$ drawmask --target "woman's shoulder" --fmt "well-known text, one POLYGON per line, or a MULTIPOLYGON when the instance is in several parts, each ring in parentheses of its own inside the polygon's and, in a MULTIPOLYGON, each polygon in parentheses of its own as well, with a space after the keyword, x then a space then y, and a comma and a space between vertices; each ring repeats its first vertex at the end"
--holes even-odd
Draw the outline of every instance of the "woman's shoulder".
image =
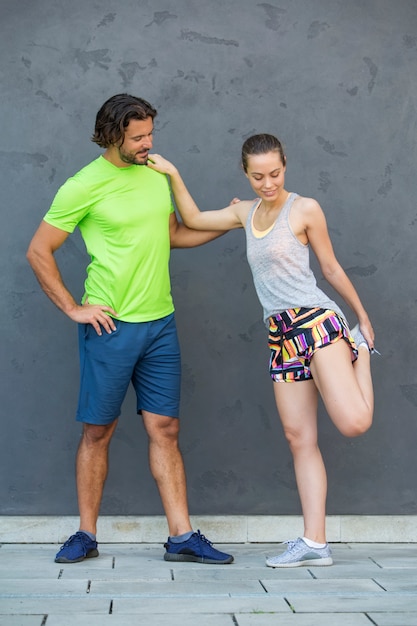
POLYGON ((255 198, 251 200, 239 200, 236 204, 243 210, 247 210, 255 206, 260 200, 259 198, 255 198))
POLYGON ((298 211, 307 214, 313 214, 322 211, 320 205, 316 199, 295 194, 296 196, 293 203, 294 208, 298 211))
POLYGON ((297 196, 292 205, 290 217, 293 230, 304 244, 308 242, 308 240, 304 241, 301 233, 304 233, 313 226, 321 222, 323 218, 323 212, 318 202, 313 198, 301 196, 297 196))
POLYGON ((232 202, 233 209, 238 216, 243 225, 244 225, 246 221, 251 208, 255 206, 259 202, 259 198, 251 200, 240 200, 232 202))

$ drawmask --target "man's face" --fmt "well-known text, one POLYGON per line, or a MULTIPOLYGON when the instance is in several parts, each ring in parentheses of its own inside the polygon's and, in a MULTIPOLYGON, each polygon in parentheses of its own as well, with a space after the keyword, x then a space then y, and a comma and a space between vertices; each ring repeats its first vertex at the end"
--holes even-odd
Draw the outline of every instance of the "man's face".
POLYGON ((149 152, 152 148, 153 119, 149 117, 144 120, 138 120, 132 119, 126 129, 123 142, 117 149, 120 160, 127 165, 146 165, 149 152))

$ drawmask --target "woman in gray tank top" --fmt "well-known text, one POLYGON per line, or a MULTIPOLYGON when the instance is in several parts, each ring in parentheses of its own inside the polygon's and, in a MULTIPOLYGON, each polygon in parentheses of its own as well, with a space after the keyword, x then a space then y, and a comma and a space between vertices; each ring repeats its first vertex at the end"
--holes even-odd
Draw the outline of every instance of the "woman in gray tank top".
POLYGON ((200 230, 227 230, 244 227, 246 231, 248 260, 269 333, 270 361, 269 367, 278 411, 293 457, 297 484, 303 512, 304 536, 287 542, 286 548, 280 555, 267 558, 266 564, 271 567, 323 566, 333 564, 331 550, 326 541, 325 522, 327 487, 326 472, 317 439, 317 408, 319 394, 331 419, 342 434, 349 437, 359 436, 371 427, 373 412, 373 390, 370 365, 370 354, 374 349, 374 332, 368 316, 353 285, 335 257, 323 211, 315 200, 290 193, 285 188, 286 159, 281 142, 271 134, 252 135, 242 147, 242 166, 251 186, 258 198, 255 202, 234 200, 229 206, 221 210, 200 212, 175 166, 158 155, 151 155, 148 165, 170 176, 172 189, 181 217, 188 227, 200 230), (309 263, 309 248, 316 254, 323 275, 354 313, 359 322, 351 332, 341 309, 318 287, 309 263))

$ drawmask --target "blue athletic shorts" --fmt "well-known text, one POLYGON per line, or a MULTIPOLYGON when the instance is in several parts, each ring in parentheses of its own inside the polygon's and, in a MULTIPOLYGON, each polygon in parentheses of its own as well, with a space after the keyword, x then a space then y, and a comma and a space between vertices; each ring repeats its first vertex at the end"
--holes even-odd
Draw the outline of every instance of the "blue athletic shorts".
POLYGON ((100 337, 90 324, 79 324, 80 378, 80 392, 76 420, 82 422, 101 425, 109 424, 119 417, 124 399, 131 381, 136 392, 138 413, 144 410, 161 415, 177 418, 179 414, 181 375, 181 366, 180 351, 174 314, 155 321, 140 323, 131 323, 115 320, 116 330, 109 334, 104 332, 100 337))

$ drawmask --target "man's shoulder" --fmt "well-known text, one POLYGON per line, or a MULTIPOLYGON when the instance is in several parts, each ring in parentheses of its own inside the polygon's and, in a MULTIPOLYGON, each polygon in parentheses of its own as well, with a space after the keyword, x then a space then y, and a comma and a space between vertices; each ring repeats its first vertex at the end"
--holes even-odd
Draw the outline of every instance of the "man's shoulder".
POLYGON ((97 181, 100 177, 98 170, 100 166, 99 158, 90 162, 64 181, 59 188, 54 199, 52 206, 62 203, 66 206, 76 204, 80 202, 85 203, 90 196, 91 189, 97 186, 97 181))
POLYGON ((74 174, 71 176, 69 180, 82 180, 87 179, 98 174, 104 170, 103 163, 104 159, 100 156, 95 159, 84 166, 74 174))

